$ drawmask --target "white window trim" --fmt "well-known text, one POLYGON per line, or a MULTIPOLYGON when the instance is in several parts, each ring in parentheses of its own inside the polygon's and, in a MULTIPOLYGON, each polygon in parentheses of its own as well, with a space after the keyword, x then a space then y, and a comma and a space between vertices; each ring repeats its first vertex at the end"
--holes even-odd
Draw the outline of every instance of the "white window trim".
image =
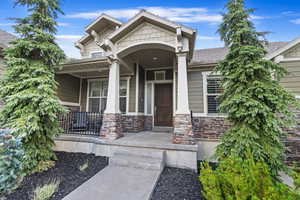
POLYGON ((300 95, 296 95, 296 98, 299 99, 300 99, 300 95))
POLYGON ((204 71, 206 72, 202 72, 203 86, 203 107, 204 111, 203 115, 206 116, 210 116, 208 115, 215 116, 226 116, 226 114, 214 113, 208 113, 208 107, 207 96, 212 95, 220 95, 219 93, 215 94, 208 94, 207 91, 207 77, 210 75, 220 75, 217 73, 213 73, 213 71, 204 71))
MULTIPOLYGON (((89 98, 105 98, 103 97, 89 97, 89 92, 90 82, 97 81, 102 81, 107 80, 108 82, 108 78, 98 78, 94 79, 88 79, 87 82, 87 92, 86 99, 87 97, 86 102, 86 112, 89 112, 89 98)), ((125 114, 129 113, 129 95, 130 87, 129 89, 130 83, 130 79, 131 77, 129 76, 127 77, 120 77, 120 82, 121 80, 125 80, 127 81, 126 104, 126 113, 123 114, 125 114)), ((122 97, 126 97, 124 96, 121 96, 118 98, 122 97)))
POLYGON ((79 103, 69 102, 64 101, 60 101, 60 105, 61 104, 65 106, 69 106, 80 107, 80 104, 79 103))

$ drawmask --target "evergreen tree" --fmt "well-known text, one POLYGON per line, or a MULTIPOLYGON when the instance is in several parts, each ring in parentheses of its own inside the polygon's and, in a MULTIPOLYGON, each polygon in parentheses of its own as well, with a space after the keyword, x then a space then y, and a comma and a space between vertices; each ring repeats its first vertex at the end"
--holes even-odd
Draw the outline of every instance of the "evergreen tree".
POLYGON ((220 99, 221 103, 219 108, 221 112, 228 114, 228 119, 233 125, 229 131, 225 133, 222 138, 222 142, 218 147, 216 156, 222 159, 234 154, 245 159, 249 149, 252 152, 256 161, 262 161, 267 163, 272 171, 273 176, 277 175, 279 170, 285 169, 284 161, 285 157, 284 150, 284 146, 281 140, 285 135, 281 128, 289 126, 294 122, 294 114, 289 110, 298 106, 296 98, 279 84, 279 79, 285 75, 286 71, 279 65, 269 60, 264 59, 266 53, 265 47, 267 43, 264 39, 264 33, 257 32, 253 24, 250 20, 250 15, 254 9, 246 9, 244 0, 230 0, 227 6, 227 13, 223 15, 223 22, 220 26, 218 31, 229 50, 228 54, 224 61, 220 62, 216 69, 223 77, 222 86, 224 90, 223 94, 220 99))
POLYGON ((54 78, 57 67, 65 57, 64 53, 55 42, 56 24, 56 19, 61 11, 59 7, 59 0, 16 0, 16 6, 27 6, 29 13, 28 17, 15 19, 17 23, 14 27, 16 32, 20 37, 16 41, 12 41, 13 47, 6 50, 6 57, 7 71, 3 79, 0 84, 0 97, 5 103, 5 107, 2 109, 0 114, 2 126, 13 129, 15 135, 21 135, 25 151, 24 164, 26 172, 32 172, 46 169, 51 166, 56 158, 53 149, 54 143, 53 139, 60 131, 58 120, 58 115, 66 110, 60 104, 59 100, 56 94, 57 84, 54 78))

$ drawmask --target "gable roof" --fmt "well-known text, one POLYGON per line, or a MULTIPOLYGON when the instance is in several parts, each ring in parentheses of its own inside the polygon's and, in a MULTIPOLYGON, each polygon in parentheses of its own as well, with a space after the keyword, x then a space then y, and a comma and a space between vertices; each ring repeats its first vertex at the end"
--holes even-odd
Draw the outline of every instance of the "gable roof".
POLYGON ((270 53, 266 56, 266 59, 272 59, 277 56, 281 54, 295 46, 299 44, 300 44, 300 37, 299 37, 294 40, 285 44, 285 45, 275 51, 274 51, 270 53))
MULTIPOLYGON (((217 48, 199 49, 194 51, 194 54, 191 64, 215 64, 223 60, 226 56, 229 51, 228 48, 224 47, 220 47, 222 48, 217 48)), ((277 51, 290 42, 270 42, 266 47, 268 54, 271 54, 277 51)))
POLYGON ((10 43, 12 41, 17 39, 18 38, 14 35, 5 31, 0 29, 0 45, 2 48, 6 48, 10 46, 9 42, 10 43))
POLYGON ((98 27, 96 26, 100 26, 101 29, 102 26, 106 26, 108 24, 114 24, 120 26, 122 25, 122 22, 104 13, 102 14, 94 21, 86 27, 85 31, 88 33, 90 33, 92 29, 98 27))
POLYGON ((190 28, 183 25, 178 24, 164 18, 158 16, 146 11, 147 10, 141 10, 139 13, 132 18, 126 23, 122 25, 122 26, 109 36, 109 39, 113 41, 114 40, 123 32, 129 29, 131 28, 129 27, 135 26, 140 20, 147 19, 160 25, 163 25, 176 32, 176 29, 181 26, 183 34, 190 36, 189 38, 193 37, 195 35, 196 31, 196 30, 190 28))

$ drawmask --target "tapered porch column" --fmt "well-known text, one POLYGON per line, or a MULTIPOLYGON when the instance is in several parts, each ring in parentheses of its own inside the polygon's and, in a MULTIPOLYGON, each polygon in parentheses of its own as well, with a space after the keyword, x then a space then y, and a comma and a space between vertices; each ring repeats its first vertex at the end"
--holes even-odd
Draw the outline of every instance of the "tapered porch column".
POLYGON ((101 131, 101 135, 109 139, 116 139, 123 136, 122 132, 121 121, 121 116, 119 106, 119 95, 120 73, 120 64, 118 60, 114 59, 111 63, 109 70, 108 92, 106 107, 106 109, 103 116, 103 121, 101 131))
POLYGON ((193 134, 192 127, 190 111, 189 107, 188 90, 187 67, 187 53, 185 52, 183 53, 177 53, 178 72, 177 91, 177 109, 175 113, 174 122, 174 130, 173 143, 180 144, 194 144, 193 134))

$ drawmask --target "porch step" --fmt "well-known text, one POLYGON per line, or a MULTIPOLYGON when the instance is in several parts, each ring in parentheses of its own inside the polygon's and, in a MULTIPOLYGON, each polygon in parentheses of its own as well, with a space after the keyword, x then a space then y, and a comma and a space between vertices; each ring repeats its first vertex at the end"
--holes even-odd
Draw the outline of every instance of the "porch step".
POLYGON ((115 151, 113 155, 110 159, 109 161, 109 165, 113 166, 139 168, 149 170, 157 170, 162 171, 165 165, 165 151, 151 150, 132 150, 120 149, 115 151))
POLYGON ((168 132, 173 132, 173 127, 160 127, 156 126, 155 128, 155 125, 152 129, 153 132, 165 132, 170 133, 168 132))

